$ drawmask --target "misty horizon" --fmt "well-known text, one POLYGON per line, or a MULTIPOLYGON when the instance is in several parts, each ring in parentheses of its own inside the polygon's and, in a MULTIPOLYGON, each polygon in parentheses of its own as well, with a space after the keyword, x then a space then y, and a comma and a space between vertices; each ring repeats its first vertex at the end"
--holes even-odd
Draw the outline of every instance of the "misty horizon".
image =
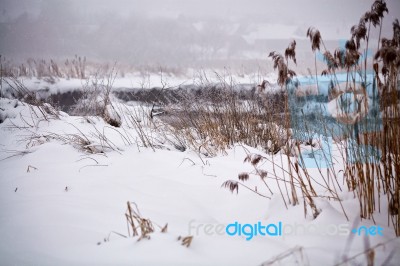
MULTIPOLYGON (((369 9, 372 1, 333 1, 327 0, 315 2, 310 0, 296 1, 239 1, 159 0, 148 1, 140 0, 97 1, 91 0, 80 1, 46 0, 21 1, 1 0, 0 19, 0 54, 12 60, 24 60, 28 58, 61 59, 70 58, 75 55, 84 56, 88 59, 103 62, 111 62, 115 61, 126 64, 146 66, 195 67, 209 67, 261 63, 267 60, 268 53, 274 50, 282 52, 293 38, 298 42, 297 52, 300 63, 309 57, 311 50, 306 34, 307 29, 312 25, 321 31, 322 37, 330 49, 336 48, 341 40, 350 38, 350 26, 358 23, 359 18, 369 9)), ((391 37, 391 26, 393 19, 399 16, 400 2, 387 0, 389 11, 383 22, 383 36, 391 37)))

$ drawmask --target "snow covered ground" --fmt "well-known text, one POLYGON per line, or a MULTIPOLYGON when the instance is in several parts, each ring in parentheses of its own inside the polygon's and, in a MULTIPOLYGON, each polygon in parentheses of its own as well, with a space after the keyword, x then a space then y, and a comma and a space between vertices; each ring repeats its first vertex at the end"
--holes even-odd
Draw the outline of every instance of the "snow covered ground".
MULTIPOLYGON (((154 136, 157 148, 143 148, 136 130, 124 122, 120 128, 113 128, 98 117, 81 117, 55 112, 48 106, 44 117, 38 108, 18 101, 0 98, 0 113, 3 121, 0 126, 0 265, 260 265, 264 262, 272 262, 264 265, 334 265, 350 259, 346 265, 363 265, 368 261, 364 251, 370 247, 374 247, 374 258, 376 265, 398 265, 400 245, 400 240, 396 239, 392 225, 388 225, 387 202, 381 197, 381 212, 374 215, 375 223, 371 220, 359 220, 359 206, 354 194, 345 190, 338 193, 349 220, 344 215, 339 202, 321 197, 315 200, 320 213, 316 219, 304 214, 303 199, 299 205, 285 207, 276 180, 266 179, 274 195, 269 193, 261 180, 253 175, 245 184, 261 193, 269 195, 271 199, 264 198, 240 186, 237 194, 221 187, 222 183, 230 179, 237 180, 238 173, 254 171, 253 165, 243 162, 248 152, 260 154, 268 158, 260 167, 271 173, 273 167, 269 160, 287 165, 285 156, 278 155, 272 156, 255 149, 237 144, 215 157, 206 157, 193 151, 178 151, 158 136, 154 136), (148 240, 129 236, 125 214, 128 201, 136 203, 142 216, 151 220, 156 228, 148 240), (227 235, 226 225, 235 224, 257 224, 282 226, 279 235, 254 235, 250 241, 247 235, 227 235), (178 238, 192 235, 193 239, 189 247, 184 246, 178 238), (368 237, 363 229, 356 233, 350 231, 362 227, 372 228, 368 237), (169 225, 166 232, 160 232, 165 223, 169 225)), ((320 182, 317 168, 309 171, 316 180, 320 182)), ((316 185, 319 195, 327 195, 326 191, 316 185)), ((284 178, 285 172, 276 170, 279 177, 284 178)), ((133 106, 126 106, 126 111, 132 110, 133 106)))
MULTIPOLYGON (((225 82, 228 84, 261 84, 262 78, 266 76, 266 79, 272 83, 276 78, 276 74, 272 73, 266 75, 262 73, 247 75, 235 73, 227 69, 220 71, 209 69, 201 70, 190 69, 185 73, 180 75, 176 75, 169 73, 152 73, 148 72, 140 73, 141 72, 128 73, 121 77, 116 71, 111 73, 107 76, 101 77, 91 76, 86 79, 68 78, 47 78, 25 77, 19 77, 17 80, 30 90, 33 91, 51 94, 64 93, 80 89, 86 85, 95 82, 99 84, 107 84, 109 78, 111 78, 111 84, 114 89, 140 89, 165 88, 171 88, 188 85, 203 85, 211 83, 218 83, 225 82)), ((9 83, 13 86, 13 80, 5 77, 2 86, 3 95, 10 89, 9 83)))

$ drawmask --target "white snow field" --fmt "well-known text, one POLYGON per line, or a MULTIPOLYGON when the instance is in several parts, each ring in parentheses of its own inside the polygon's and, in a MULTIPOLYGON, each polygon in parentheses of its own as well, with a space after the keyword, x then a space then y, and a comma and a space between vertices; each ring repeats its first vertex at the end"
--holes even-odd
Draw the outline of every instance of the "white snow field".
MULTIPOLYGON (((139 122, 152 140, 154 147, 144 147, 139 132, 123 118, 121 127, 115 129, 98 117, 78 117, 55 111, 47 105, 40 109, 15 100, 0 98, 0 105, 0 182, 0 265, 252 265, 366 265, 369 257, 378 265, 398 265, 400 258, 400 239, 395 236, 392 224, 388 222, 387 200, 383 195, 380 199, 380 212, 376 212, 373 220, 359 220, 359 204, 353 193, 346 190, 346 185, 340 181, 342 191, 337 191, 340 201, 323 197, 329 195, 317 182, 322 182, 318 169, 309 169, 319 197, 314 200, 320 213, 314 220, 310 210, 304 216, 304 203, 301 197, 299 205, 285 207, 278 185, 283 189, 285 183, 269 176, 265 180, 273 193, 272 195, 259 177, 252 175, 244 184, 271 198, 262 197, 242 186, 232 193, 221 185, 228 180, 238 180, 238 173, 255 171, 251 164, 243 162, 249 152, 267 157, 259 166, 270 174, 274 171, 271 161, 287 167, 287 157, 281 153, 270 155, 253 148, 237 144, 214 157, 207 157, 194 151, 178 151, 153 129, 155 125, 145 120, 139 122), (135 202, 142 217, 150 219, 155 228, 148 238, 133 237, 126 220, 127 202, 135 202), (229 232, 233 234, 234 225, 255 224, 270 225, 268 233, 258 234, 249 239, 250 226, 240 235, 228 235, 226 226, 231 224, 229 232), (190 246, 182 245, 182 237, 193 236, 190 246), (160 230, 168 223, 166 233, 160 230), (352 234, 351 229, 360 229, 352 234), (348 218, 343 213, 341 203, 348 218)), ((134 111, 140 112, 147 109, 115 102, 122 118, 134 111)), ((288 180, 287 169, 275 168, 277 177, 288 180)), ((334 161, 339 179, 343 178, 342 161, 334 161)), ((335 143, 333 154, 337 154, 341 143, 335 143)))
MULTIPOLYGON (((113 89, 136 88, 140 89, 163 88, 172 88, 184 85, 200 84, 204 85, 214 83, 219 83, 222 81, 229 83, 233 82, 236 84, 257 84, 262 83, 262 77, 272 83, 276 80, 276 73, 238 74, 228 69, 220 70, 217 71, 208 69, 188 69, 185 73, 178 75, 160 72, 156 73, 150 72, 139 72, 127 73, 122 78, 117 70, 113 71, 109 74, 101 76, 92 75, 86 79, 70 78, 59 78, 55 77, 49 78, 25 77, 19 77, 17 80, 30 90, 45 95, 69 92, 75 90, 80 90, 84 86, 93 82, 106 85, 111 77, 113 89)), ((11 89, 10 84, 13 86, 13 79, 5 77, 3 77, 2 90, 7 96, 7 91, 11 89)))

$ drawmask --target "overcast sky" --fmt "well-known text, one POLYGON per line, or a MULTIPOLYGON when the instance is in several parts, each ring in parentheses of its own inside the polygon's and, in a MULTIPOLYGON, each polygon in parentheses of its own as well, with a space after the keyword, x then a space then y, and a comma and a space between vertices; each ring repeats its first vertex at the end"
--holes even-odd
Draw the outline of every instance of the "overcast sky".
MULTIPOLYGON (((1 14, 2 20, 5 18, 13 18, 25 12, 36 14, 40 13, 43 7, 52 3, 53 6, 60 5, 60 6, 69 5, 74 9, 81 11, 90 13, 103 12, 114 12, 116 16, 123 15, 139 14, 150 16, 179 17, 179 15, 186 15, 192 17, 215 17, 234 20, 243 17, 254 16, 255 18, 273 22, 274 20, 285 21, 289 23, 298 23, 306 21, 313 23, 325 22, 328 23, 334 23, 338 20, 344 20, 349 22, 354 21, 353 16, 363 11, 368 9, 373 1, 365 0, 294 0, 0 0, 1 6, 1 14)), ((400 2, 397 0, 388 0, 388 5, 393 14, 389 14, 389 17, 396 17, 400 9, 400 2)))
MULTIPOLYGON (((335 39, 348 38, 350 27, 358 22, 361 15, 370 8, 373 1, 365 0, 210 0, 0 0, 0 54, 12 57, 66 57, 78 54, 101 60, 123 60, 145 64, 165 64, 174 61, 184 65, 195 60, 212 60, 226 58, 239 60, 258 56, 270 48, 275 50, 274 43, 269 47, 265 39, 304 39, 307 28, 311 25, 321 29, 322 36, 327 39, 335 39)), ((391 37, 391 24, 394 19, 400 17, 400 0, 388 0, 389 13, 384 20, 384 35, 391 37)))

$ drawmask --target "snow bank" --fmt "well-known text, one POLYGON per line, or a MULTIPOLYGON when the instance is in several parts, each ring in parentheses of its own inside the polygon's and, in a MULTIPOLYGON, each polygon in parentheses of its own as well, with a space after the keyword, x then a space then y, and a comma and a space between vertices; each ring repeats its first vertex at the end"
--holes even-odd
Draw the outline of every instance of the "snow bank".
MULTIPOLYGON (((267 177, 266 181, 274 193, 269 200, 239 186, 238 195, 220 187, 228 179, 237 179, 238 173, 254 171, 253 165, 242 163, 248 152, 260 154, 268 158, 259 167, 272 174, 273 162, 287 164, 286 157, 268 155, 250 147, 236 145, 223 154, 212 158, 204 157, 200 160, 199 155, 192 151, 181 152, 161 143, 158 149, 145 148, 138 143, 138 132, 123 122, 121 128, 113 128, 97 117, 76 117, 60 112, 57 117, 34 114, 32 107, 14 100, 0 99, 1 115, 4 119, 0 126, 0 232, 2 238, 0 245, 1 265, 122 265, 258 265, 269 260, 279 260, 281 264, 316 265, 331 265, 381 243, 386 243, 375 249, 375 263, 382 263, 391 253, 393 257, 386 265, 395 265, 400 258, 398 252, 390 253, 400 249, 400 239, 389 241, 394 238, 393 228, 387 225, 387 215, 385 207, 374 217, 377 225, 383 227, 383 235, 365 237, 350 233, 341 234, 330 231, 340 225, 348 229, 376 226, 371 220, 358 221, 358 203, 351 192, 340 192, 339 196, 350 220, 345 218, 338 201, 321 198, 315 200, 321 214, 315 219, 304 215, 304 204, 285 207, 279 192, 279 185, 284 188, 284 182, 267 177), (227 225, 235 222, 253 224, 257 223, 268 224, 282 222, 285 232, 279 237, 257 235, 247 242, 245 235, 209 234, 210 230, 218 225, 227 225), (157 226, 150 239, 126 238, 117 234, 128 236, 126 220, 124 216, 127 201, 136 202, 142 215, 161 227, 168 223, 168 231, 162 234, 157 226), (182 246, 177 237, 195 236, 189 248, 182 246), (296 228, 300 231, 296 234, 288 233, 296 228)), ((269 193, 260 178, 252 176, 245 184, 261 193, 269 193)), ((320 182, 318 169, 309 170, 314 179, 320 182)), ((320 195, 327 195, 323 188, 314 184, 320 195)), ((366 260, 364 255, 356 258, 356 262, 363 264, 366 260)), ((127 106, 116 110, 131 110, 139 106, 127 106)), ((277 175, 283 179, 284 171, 276 168, 277 175)), ((385 206, 385 199, 381 198, 381 206, 385 206)))

